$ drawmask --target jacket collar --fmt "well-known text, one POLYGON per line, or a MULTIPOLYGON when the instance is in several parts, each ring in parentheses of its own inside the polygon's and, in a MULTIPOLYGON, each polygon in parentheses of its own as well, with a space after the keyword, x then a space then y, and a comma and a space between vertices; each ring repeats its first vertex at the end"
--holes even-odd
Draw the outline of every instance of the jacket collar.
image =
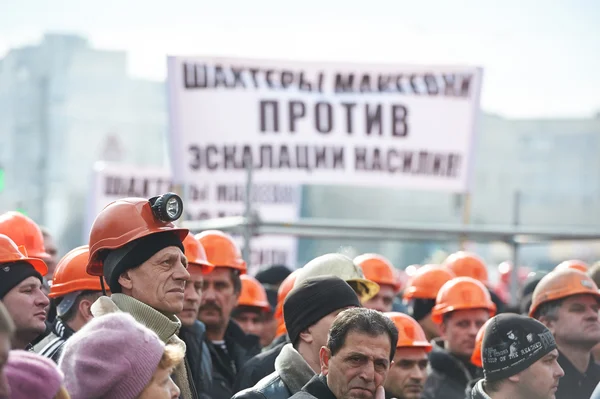
POLYGON ((314 371, 310 367, 301 355, 293 348, 292 344, 286 344, 282 349, 280 353, 275 360, 275 370, 280 377, 291 392, 293 394, 301 390, 303 386, 307 384, 315 375, 314 371))
POLYGON ((472 399, 491 399, 491 398, 485 391, 483 385, 484 380, 482 379, 476 383, 471 392, 471 395, 472 399))
POLYGON ((301 389, 318 399, 337 399, 333 393, 329 388, 326 381, 326 377, 322 375, 316 375, 301 389))
POLYGON ((65 340, 69 339, 75 332, 72 328, 69 327, 67 323, 63 322, 58 316, 55 320, 53 327, 53 330, 57 337, 59 337, 65 340))

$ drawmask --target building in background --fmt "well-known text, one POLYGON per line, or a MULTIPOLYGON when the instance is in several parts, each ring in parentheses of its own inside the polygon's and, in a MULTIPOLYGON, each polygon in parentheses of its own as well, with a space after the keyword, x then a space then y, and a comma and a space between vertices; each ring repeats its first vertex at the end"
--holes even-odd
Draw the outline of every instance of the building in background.
MULTIPOLYGON (((57 235, 62 253, 81 244, 87 195, 90 189, 93 163, 100 160, 140 166, 167 167, 167 105, 165 83, 135 79, 127 75, 127 55, 123 52, 92 49, 86 39, 76 36, 47 34, 39 44, 12 50, 0 62, 0 169, 4 170, 4 189, 0 193, 0 212, 20 208, 37 221, 47 226, 57 235)), ((482 114, 475 150, 476 159, 469 222, 476 224, 508 225, 512 222, 515 191, 521 192, 520 210, 521 224, 529 226, 548 226, 567 229, 600 228, 600 123, 600 118, 577 120, 509 120, 496 115, 482 114)), ((393 221, 459 224, 463 219, 463 195, 440 192, 422 192, 377 188, 308 186, 303 189, 302 217, 369 219, 376 221, 393 221)), ((350 246, 354 252, 379 251, 401 267, 422 261, 441 251, 454 251, 459 243, 417 242, 383 242, 301 239, 298 251, 298 266, 319 254, 350 246)), ((520 252, 524 263, 540 267, 550 267, 566 257, 581 257, 589 261, 600 258, 600 245, 590 243, 541 245, 525 248, 520 252)), ((477 244, 475 248, 492 264, 510 257, 508 247, 496 244, 477 244)))
POLYGON ((81 243, 86 196, 90 186, 92 165, 99 160, 122 162, 144 166, 166 166, 166 100, 163 83, 133 79, 127 75, 127 55, 123 52, 92 49, 86 39, 76 36, 51 34, 45 36, 39 44, 11 50, 0 63, 0 164, 5 168, 5 189, 0 195, 0 211, 20 208, 37 221, 47 226, 56 235, 63 253, 81 243))

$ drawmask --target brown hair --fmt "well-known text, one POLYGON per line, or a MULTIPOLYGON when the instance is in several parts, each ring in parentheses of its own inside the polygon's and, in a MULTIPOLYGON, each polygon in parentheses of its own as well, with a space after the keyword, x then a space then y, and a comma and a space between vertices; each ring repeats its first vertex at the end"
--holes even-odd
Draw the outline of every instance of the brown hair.
POLYGON ((5 306, 4 306, 0 300, 0 334, 6 334, 12 336, 15 330, 15 327, 12 319, 5 306))
POLYGON ((61 386, 60 390, 57 393, 54 397, 53 399, 71 399, 70 395, 69 394, 64 386, 61 386))
POLYGON ((166 345, 161 359, 158 367, 162 369, 168 369, 173 368, 179 365, 183 360, 185 355, 185 351, 180 345, 172 344, 166 345))

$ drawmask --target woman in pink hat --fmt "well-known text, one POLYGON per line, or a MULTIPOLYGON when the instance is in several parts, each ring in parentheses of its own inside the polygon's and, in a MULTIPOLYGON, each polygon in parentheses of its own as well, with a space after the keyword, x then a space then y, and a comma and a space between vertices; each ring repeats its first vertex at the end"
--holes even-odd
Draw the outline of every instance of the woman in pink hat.
POLYGON ((174 368, 182 362, 185 354, 185 348, 174 344, 165 345, 154 332, 139 323, 128 313, 116 312, 95 318, 67 340, 59 365, 65 376, 65 385, 72 399, 175 399, 179 397, 180 390, 171 378, 174 368))

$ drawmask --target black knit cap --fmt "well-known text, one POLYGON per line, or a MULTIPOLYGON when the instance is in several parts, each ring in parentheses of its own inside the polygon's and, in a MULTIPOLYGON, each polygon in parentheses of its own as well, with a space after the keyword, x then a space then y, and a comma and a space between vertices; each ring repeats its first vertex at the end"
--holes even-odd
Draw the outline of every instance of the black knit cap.
POLYGON ((291 342, 295 344, 301 332, 313 325, 323 318, 336 310, 348 307, 361 307, 360 302, 354 290, 343 280, 338 277, 332 276, 320 276, 305 280, 291 290, 285 300, 283 307, 283 313, 287 331, 291 342))
POLYGON ((118 282, 119 276, 126 271, 132 269, 137 268, 157 253, 163 249, 172 246, 178 247, 184 252, 184 247, 182 242, 176 234, 172 232, 162 232, 146 236, 133 241, 119 248, 110 251, 107 255, 103 262, 103 273, 112 293, 117 293, 121 292, 121 288, 118 282))
POLYGON ((1 264, 0 267, 0 299, 3 299, 6 294, 16 286, 29 277, 37 277, 43 284, 43 279, 40 273, 36 271, 32 265, 24 261, 18 261, 13 263, 1 264))
POLYGON ((277 265, 272 265, 260 270, 256 273, 255 277, 261 284, 266 285, 278 285, 282 283, 292 272, 289 268, 284 265, 275 264, 277 265))
POLYGON ((482 346, 482 355, 484 376, 487 381, 496 381, 510 377, 526 369, 556 348, 556 344, 553 336, 549 329, 535 319, 521 315, 505 313, 495 316, 488 325, 485 331, 482 346))

